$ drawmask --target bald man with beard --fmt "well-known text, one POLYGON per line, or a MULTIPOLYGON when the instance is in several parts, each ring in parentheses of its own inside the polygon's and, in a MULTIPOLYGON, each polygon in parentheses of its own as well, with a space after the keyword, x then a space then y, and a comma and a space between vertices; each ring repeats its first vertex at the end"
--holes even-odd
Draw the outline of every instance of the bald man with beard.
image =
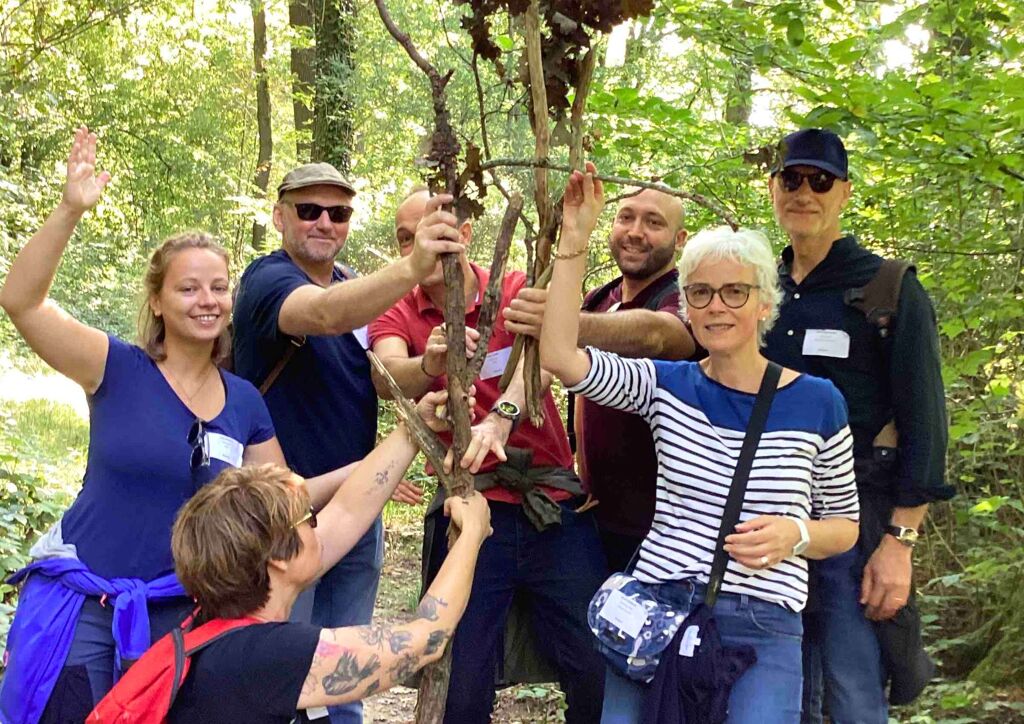
MULTIPOLYGON (((628 357, 677 360, 693 358, 699 351, 688 328, 679 316, 679 287, 675 261, 687 238, 681 199, 656 190, 647 189, 620 200, 607 244, 622 276, 586 295, 580 320, 579 346, 592 346, 628 357)), ((576 398, 574 414, 579 473, 593 499, 600 502, 594 510, 603 547, 611 570, 624 570, 649 529, 654 511, 657 466, 650 429, 642 418, 576 398)), ((524 289, 504 312, 506 327, 515 333, 539 337, 547 290, 524 289)))

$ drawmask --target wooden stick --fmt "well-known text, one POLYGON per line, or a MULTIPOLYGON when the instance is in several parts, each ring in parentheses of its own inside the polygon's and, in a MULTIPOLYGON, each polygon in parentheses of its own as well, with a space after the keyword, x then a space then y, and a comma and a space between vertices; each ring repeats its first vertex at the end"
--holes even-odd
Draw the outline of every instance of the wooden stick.
POLYGON ((488 345, 499 309, 504 274, 512 239, 523 204, 522 196, 516 192, 512 197, 504 215, 498 235, 488 284, 481 303, 481 307, 477 325, 480 332, 476 353, 468 365, 466 377, 464 381, 467 386, 473 383, 478 375, 486 357, 488 345))
MULTIPOLYGON (((707 209, 718 216, 735 230, 740 227, 734 216, 717 203, 698 193, 677 189, 661 183, 610 175, 598 174, 595 177, 609 183, 646 189, 652 189, 693 202, 707 209)), ((545 158, 527 159, 497 158, 486 161, 481 164, 481 169, 486 170, 499 167, 510 167, 531 168, 542 166, 546 169, 569 173, 573 170, 571 166, 554 162, 545 158)))

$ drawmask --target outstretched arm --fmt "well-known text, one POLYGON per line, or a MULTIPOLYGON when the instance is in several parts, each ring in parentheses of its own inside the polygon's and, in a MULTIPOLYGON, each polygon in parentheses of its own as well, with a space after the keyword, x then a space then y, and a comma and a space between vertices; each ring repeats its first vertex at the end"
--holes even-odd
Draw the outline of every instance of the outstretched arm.
POLYGON ((584 379, 590 370, 590 357, 578 347, 582 279, 586 268, 586 247, 603 205, 603 182, 595 178, 596 168, 588 161, 585 174, 574 170, 568 181, 563 203, 563 223, 549 291, 545 322, 541 334, 540 354, 542 366, 556 376, 567 386, 575 385, 584 379))
MULTIPOLYGON (((691 333, 678 315, 664 310, 630 309, 618 311, 614 314, 581 312, 577 347, 593 346, 625 357, 679 360, 691 358, 696 348, 691 333)), ((506 328, 511 332, 539 338, 543 327, 548 295, 548 289, 523 288, 503 312, 506 328)))
POLYGON ((91 394, 98 388, 103 378, 108 348, 108 338, 104 333, 80 322, 61 309, 48 295, 63 252, 83 214, 96 205, 111 175, 106 172, 95 174, 96 136, 83 127, 76 132, 67 165, 67 178, 61 202, 16 257, 0 294, 0 304, 30 347, 51 367, 75 381, 91 394))
POLYGON ((297 705, 299 709, 356 701, 399 683, 427 664, 440 658, 464 611, 468 600, 480 545, 490 533, 489 512, 486 501, 479 493, 473 492, 469 498, 452 498, 445 502, 453 522, 461 531, 430 588, 418 607, 415 620, 408 624, 396 626, 375 623, 365 626, 323 630, 297 705))
POLYGON ((433 197, 428 201, 424 219, 417 229, 412 253, 375 273, 324 289, 313 284, 305 285, 292 292, 281 306, 277 325, 282 333, 295 337, 307 335, 337 335, 352 331, 371 322, 391 307, 434 269, 441 253, 464 253, 465 248, 458 240, 458 231, 454 223, 454 215, 440 211, 442 204, 451 202, 452 196, 442 194, 433 197))

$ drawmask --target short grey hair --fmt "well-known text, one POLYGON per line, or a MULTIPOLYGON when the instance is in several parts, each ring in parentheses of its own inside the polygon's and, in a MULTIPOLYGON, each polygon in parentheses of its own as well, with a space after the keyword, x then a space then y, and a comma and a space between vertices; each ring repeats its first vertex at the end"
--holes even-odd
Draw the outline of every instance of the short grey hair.
POLYGON ((681 284, 686 285, 690 275, 705 261, 731 260, 753 268, 760 300, 770 306, 767 318, 758 322, 758 344, 763 347, 766 334, 772 327, 778 315, 778 309, 782 296, 778 278, 777 260, 767 237, 761 231, 745 228, 734 230, 728 226, 719 226, 699 232, 685 243, 678 267, 681 284))

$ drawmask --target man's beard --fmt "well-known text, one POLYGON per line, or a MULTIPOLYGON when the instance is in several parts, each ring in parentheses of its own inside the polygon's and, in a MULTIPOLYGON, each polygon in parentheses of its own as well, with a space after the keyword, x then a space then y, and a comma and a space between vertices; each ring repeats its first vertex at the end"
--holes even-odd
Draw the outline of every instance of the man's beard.
POLYGON ((630 279, 642 281, 647 279, 664 269, 673 259, 675 251, 674 247, 662 248, 652 248, 645 261, 637 268, 624 269, 621 262, 622 248, 619 244, 612 247, 612 255, 623 276, 630 279))

